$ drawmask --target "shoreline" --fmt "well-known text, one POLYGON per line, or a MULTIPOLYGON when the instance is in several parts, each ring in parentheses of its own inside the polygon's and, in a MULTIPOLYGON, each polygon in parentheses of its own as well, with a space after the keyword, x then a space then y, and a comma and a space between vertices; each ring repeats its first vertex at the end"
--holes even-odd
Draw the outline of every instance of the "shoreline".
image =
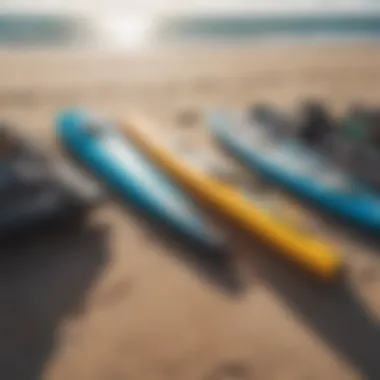
POLYGON ((211 54, 214 52, 225 52, 226 48, 235 52, 241 53, 250 52, 254 49, 260 52, 266 52, 282 50, 320 50, 324 51, 332 49, 346 50, 357 49, 380 48, 380 36, 371 38, 364 37, 350 38, 334 38, 330 40, 328 36, 318 41, 308 40, 301 42, 295 41, 289 38, 289 43, 285 43, 273 41, 267 42, 259 42, 255 43, 255 40, 248 40, 241 43, 236 42, 204 43, 199 43, 153 44, 134 48, 122 47, 109 48, 93 47, 82 47, 40 48, 31 46, 17 47, 0 47, 0 58, 6 57, 10 55, 22 58, 26 56, 36 57, 37 56, 48 56, 61 57, 67 56, 80 57, 91 56, 99 58, 120 57, 146 57, 158 55, 170 55, 178 53, 193 54, 204 53, 211 54))

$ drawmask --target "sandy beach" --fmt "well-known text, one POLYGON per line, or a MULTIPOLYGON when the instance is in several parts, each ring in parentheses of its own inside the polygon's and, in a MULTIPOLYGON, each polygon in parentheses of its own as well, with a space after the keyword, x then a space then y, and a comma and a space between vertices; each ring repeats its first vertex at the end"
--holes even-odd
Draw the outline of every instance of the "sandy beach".
MULTIPOLYGON (((218 264, 182 244, 111 199, 94 213, 83 230, 73 229, 38 237, 16 248, 3 247, 0 266, 0 378, 5 380, 172 380, 327 380, 380 379, 379 353, 380 349, 380 271, 379 248, 310 210, 306 212, 341 250, 347 264, 346 277, 332 287, 318 284, 245 236, 229 234, 231 265, 218 264)), ((224 106, 238 111, 257 101, 267 101, 286 110, 293 110, 304 97, 319 97, 339 115, 350 102, 359 100, 370 105, 380 105, 380 48, 375 45, 241 48, 199 49, 123 54, 116 53, 12 52, 0 54, 0 118, 15 122, 15 128, 36 139, 49 151, 59 155, 53 132, 54 118, 59 109, 76 106, 87 107, 112 117, 122 117, 132 110, 145 114, 166 134, 180 127, 179 116, 183 111, 193 111, 200 116, 211 107, 224 106)), ((200 117, 189 133, 200 143, 207 142, 200 117)))

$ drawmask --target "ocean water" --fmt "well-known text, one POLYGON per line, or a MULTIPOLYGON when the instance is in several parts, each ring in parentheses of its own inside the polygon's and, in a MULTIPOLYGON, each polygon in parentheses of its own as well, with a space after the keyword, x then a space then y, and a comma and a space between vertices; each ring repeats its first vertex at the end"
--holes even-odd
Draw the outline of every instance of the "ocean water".
POLYGON ((330 41, 349 40, 380 40, 380 15, 310 15, 297 15, 233 16, 181 17, 165 22, 160 32, 164 40, 176 42, 203 43, 261 43, 290 42, 330 41))
POLYGON ((286 42, 291 43, 322 41, 353 41, 362 40, 380 41, 380 14, 346 14, 316 15, 312 14, 274 15, 212 15, 148 15, 143 14, 112 17, 107 15, 90 17, 62 15, 24 14, 0 14, 0 49, 17 48, 43 48, 64 49, 68 48, 131 49, 139 49, 171 45, 196 44, 233 44, 246 43, 250 44, 261 43, 269 44, 286 42))
POLYGON ((91 23, 87 23, 84 19, 72 17, 55 16, 51 15, 34 15, 4 14, 0 16, 0 48, 5 48, 50 47, 87 46, 95 37, 94 33, 91 27, 91 23))

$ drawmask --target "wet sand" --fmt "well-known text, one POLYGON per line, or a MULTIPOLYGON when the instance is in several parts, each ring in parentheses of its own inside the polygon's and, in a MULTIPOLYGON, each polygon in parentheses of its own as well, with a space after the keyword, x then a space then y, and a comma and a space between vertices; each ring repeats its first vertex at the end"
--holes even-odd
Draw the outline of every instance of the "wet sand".
MULTIPOLYGON (((229 236, 231 260, 228 266, 202 255, 114 201, 110 201, 97 210, 83 229, 73 228, 38 237, 16 247, 2 247, 0 286, 0 377, 9 380, 18 379, 79 380, 166 379, 187 380, 258 379, 263 380, 380 379, 379 351, 380 277, 379 248, 312 211, 308 212, 342 250, 347 264, 345 277, 332 287, 319 285, 247 237, 236 234, 229 236)), ((131 55, 40 53, 1 53, 0 58, 0 116, 16 123, 15 128, 39 140, 46 149, 58 154, 53 134, 54 116, 61 107, 84 106, 112 116, 123 116, 130 110, 142 112, 154 121, 163 134, 179 127, 178 115, 186 109, 201 114, 211 106, 227 106, 238 111, 255 101, 267 101, 286 109, 294 109, 303 97, 316 96, 327 102, 336 113, 342 112, 349 102, 361 100, 369 104, 380 104, 380 48, 372 46, 335 47, 240 49, 199 50, 131 55)), ((190 133, 203 144, 202 123, 197 120, 190 133)))

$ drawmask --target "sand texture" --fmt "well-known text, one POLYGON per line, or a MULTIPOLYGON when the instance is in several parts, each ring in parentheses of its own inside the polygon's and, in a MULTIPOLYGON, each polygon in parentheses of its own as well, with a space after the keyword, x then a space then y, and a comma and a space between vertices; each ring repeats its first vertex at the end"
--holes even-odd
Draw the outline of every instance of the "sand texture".
MULTIPOLYGON (((38 237, 16 247, 1 247, 0 264, 0 378, 6 380, 244 380, 329 380, 380 379, 380 263, 377 246, 310 210, 306 213, 342 251, 347 263, 346 277, 334 287, 321 286, 250 239, 237 233, 229 234, 230 263, 217 262, 184 244, 111 199, 95 213, 83 229, 74 228, 38 237)), ((58 152, 53 133, 54 119, 57 111, 63 107, 84 106, 114 117, 126 115, 129 110, 140 111, 153 120, 164 136, 182 128, 201 148, 209 146, 200 120, 190 127, 181 126, 178 117, 185 109, 201 114, 212 106, 226 106, 237 111, 256 101, 268 101, 285 109, 293 109, 306 96, 319 96, 339 114, 349 102, 361 100, 371 105, 380 104, 380 48, 372 46, 338 47, 323 48, 251 48, 179 51, 134 54, 24 53, 0 53, 0 117, 14 122, 17 129, 35 138, 49 151, 58 152)))

